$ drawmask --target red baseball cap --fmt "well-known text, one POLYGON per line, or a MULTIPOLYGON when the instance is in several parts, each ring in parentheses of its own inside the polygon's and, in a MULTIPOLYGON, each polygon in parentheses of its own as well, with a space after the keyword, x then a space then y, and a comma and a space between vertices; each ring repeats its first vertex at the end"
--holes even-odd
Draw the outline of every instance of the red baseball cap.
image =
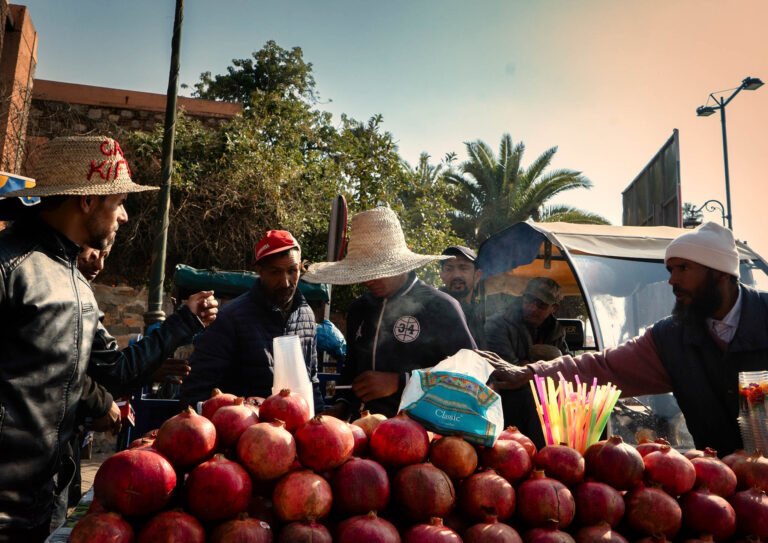
POLYGON ((282 230, 270 230, 260 239, 255 248, 255 258, 256 262, 270 255, 288 250, 292 248, 300 248, 299 244, 289 231, 282 230))

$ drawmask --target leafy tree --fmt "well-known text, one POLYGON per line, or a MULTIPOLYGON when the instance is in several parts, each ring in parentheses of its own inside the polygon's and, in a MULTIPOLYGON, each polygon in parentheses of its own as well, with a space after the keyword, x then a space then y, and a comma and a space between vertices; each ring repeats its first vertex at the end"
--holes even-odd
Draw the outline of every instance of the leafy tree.
POLYGON ((702 210, 696 208, 695 204, 686 201, 683 205, 682 211, 683 225, 687 227, 693 227, 697 226, 701 224, 703 220, 703 214, 702 210))
POLYGON ((525 148, 522 142, 513 144, 510 134, 505 134, 501 140, 497 157, 488 144, 480 140, 465 143, 469 159, 459 166, 458 171, 452 170, 446 174, 446 180, 461 190, 454 201, 457 211, 454 217, 454 224, 458 233, 468 240, 478 244, 494 233, 514 223, 531 218, 535 220, 565 220, 572 222, 599 224, 608 224, 607 220, 597 215, 564 205, 545 207, 546 202, 562 192, 579 188, 591 188, 591 182, 579 172, 566 169, 559 169, 546 172, 558 147, 552 147, 537 157, 531 165, 526 168, 521 165, 525 148))
POLYGON ((276 95, 285 100, 302 98, 312 103, 316 103, 318 99, 315 89, 315 82, 312 73, 312 63, 304 63, 302 48, 295 47, 289 51, 280 47, 270 39, 261 50, 252 53, 252 59, 232 59, 232 66, 227 68, 227 73, 214 76, 209 72, 202 73, 200 82, 194 85, 193 96, 207 99, 242 103, 246 111, 250 110, 253 104, 253 93, 276 95))
MULTIPOLYGON (((412 248, 420 252, 439 251, 454 239, 447 216, 447 194, 455 188, 446 184, 440 175, 442 166, 430 166, 426 157, 413 169, 401 159, 393 136, 383 129, 381 115, 362 123, 343 115, 339 126, 333 126, 331 114, 316 108, 311 64, 304 63, 299 48, 288 51, 270 42, 250 60, 234 61, 227 74, 214 76, 203 74, 201 83, 197 85, 199 96, 211 99, 248 99, 248 107, 243 114, 213 130, 181 114, 176 129, 166 270, 169 279, 177 262, 201 268, 242 269, 251 267, 254 242, 269 228, 289 229, 301 242, 305 259, 324 261, 332 197, 345 194, 352 214, 382 204, 390 205, 399 215, 412 248)), ((130 222, 122 228, 107 270, 125 277, 146 278, 149 274, 157 195, 142 193, 128 199, 130 222)), ((160 176, 162 125, 152 132, 133 132, 121 138, 137 182, 153 184, 160 176)), ((348 301, 354 292, 345 297, 334 289, 334 301, 348 301)))

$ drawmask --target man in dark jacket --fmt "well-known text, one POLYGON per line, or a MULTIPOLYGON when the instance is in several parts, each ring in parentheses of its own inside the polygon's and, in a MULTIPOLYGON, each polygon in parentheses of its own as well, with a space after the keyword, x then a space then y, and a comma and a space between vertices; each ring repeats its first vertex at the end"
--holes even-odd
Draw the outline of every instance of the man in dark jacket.
POLYGON ((307 282, 339 284, 363 283, 368 292, 353 302, 348 312, 347 325, 347 357, 340 385, 351 387, 351 391, 339 395, 330 413, 341 418, 356 417, 362 402, 372 412, 394 417, 400 402, 400 397, 412 370, 431 367, 463 348, 472 349, 476 347, 458 303, 455 299, 420 281, 413 270, 435 260, 447 257, 415 254, 407 248, 399 220, 392 209, 382 207, 356 214, 352 219, 349 249, 345 258, 337 262, 313 264, 304 277, 307 282))
POLYGON ((88 282, 77 269, 76 260, 82 245, 103 249, 114 239, 117 229, 128 220, 124 205, 128 193, 152 189, 132 182, 129 168, 117 141, 101 136, 57 138, 41 148, 29 171, 38 185, 5 195, 9 197, 42 196, 31 217, 18 220, 0 234, 0 344, 4 350, 0 366, 0 541, 42 542, 48 535, 54 500, 54 475, 63 473, 68 462, 67 450, 74 428, 76 412, 86 384, 86 369, 100 383, 116 382, 147 369, 146 353, 155 353, 169 334, 189 333, 189 329, 202 326, 215 318, 215 308, 209 295, 198 298, 177 318, 179 326, 171 326, 144 346, 143 351, 126 356, 115 348, 92 352, 95 337, 101 330, 98 306, 88 282))
POLYGON ((667 246, 665 261, 670 274, 669 282, 676 300, 672 315, 656 323, 643 334, 605 352, 583 354, 577 357, 564 356, 548 362, 537 362, 496 372, 497 386, 524 387, 534 374, 555 377, 560 371, 567 379, 579 375, 583 382, 597 378, 600 384, 613 383, 627 396, 673 392, 697 448, 711 447, 724 455, 744 446, 737 422, 739 414, 739 388, 738 377, 740 372, 768 370, 768 293, 756 291, 738 282, 739 257, 731 231, 710 221, 695 230, 680 235, 667 246))
POLYGON ((269 397, 272 393, 274 369, 273 339, 280 336, 295 335, 299 337, 308 374, 313 386, 315 412, 319 412, 324 408, 317 375, 316 329, 313 312, 297 287, 300 275, 301 255, 299 244, 289 232, 280 230, 269 230, 255 248, 256 268, 260 276, 251 289, 224 306, 214 324, 196 339, 194 352, 190 358, 191 372, 182 385, 181 401, 193 405, 210 397, 214 388, 240 396, 252 396, 269 397))
MULTIPOLYGON (((485 327, 487 348, 504 359, 516 365, 524 365, 533 360, 549 360, 568 352, 568 348, 565 339, 565 331, 560 325, 554 315, 558 308, 561 298, 560 285, 550 278, 536 277, 528 282, 522 297, 515 299, 504 312, 495 315, 488 320, 485 327)), ((545 445, 544 438, 533 398, 530 389, 501 392, 503 411, 506 426, 515 426, 523 433, 531 438, 539 448, 545 445)))
POLYGON ((450 246, 443 251, 442 255, 452 257, 440 262, 440 277, 444 286, 439 289, 450 295, 459 302, 471 333, 479 348, 485 348, 484 317, 480 305, 474 301, 475 288, 482 275, 482 271, 476 267, 477 254, 471 249, 463 246, 450 246))

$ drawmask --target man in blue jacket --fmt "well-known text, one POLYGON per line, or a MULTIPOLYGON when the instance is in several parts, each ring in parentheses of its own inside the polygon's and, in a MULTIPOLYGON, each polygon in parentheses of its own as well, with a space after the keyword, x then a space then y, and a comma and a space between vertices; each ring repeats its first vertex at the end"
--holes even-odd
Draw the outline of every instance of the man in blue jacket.
POLYGON ((469 330, 459 303, 452 297, 420 281, 413 270, 433 261, 450 257, 416 254, 408 249, 398 218, 390 208, 379 207, 356 215, 352 218, 349 249, 343 261, 313 264, 303 278, 307 282, 341 284, 363 283, 368 292, 351 303, 347 318, 347 356, 340 384, 351 386, 351 390, 339 395, 329 413, 341 418, 356 417, 361 405, 365 403, 365 409, 391 417, 397 413, 401 395, 412 370, 431 367, 463 348, 475 349, 476 345, 469 330))
POLYGON ((288 231, 270 229, 255 247, 255 264, 259 277, 250 290, 228 303, 218 314, 217 321, 195 340, 195 349, 190 358, 191 373, 184 381, 181 390, 181 402, 193 405, 210 397, 213 389, 245 397, 253 396, 268 397, 272 392, 274 370, 273 339, 280 336, 295 335, 299 337, 308 374, 313 385, 315 412, 323 411, 323 402, 317 374, 316 326, 313 312, 298 289, 301 263, 301 252, 298 242, 288 231))

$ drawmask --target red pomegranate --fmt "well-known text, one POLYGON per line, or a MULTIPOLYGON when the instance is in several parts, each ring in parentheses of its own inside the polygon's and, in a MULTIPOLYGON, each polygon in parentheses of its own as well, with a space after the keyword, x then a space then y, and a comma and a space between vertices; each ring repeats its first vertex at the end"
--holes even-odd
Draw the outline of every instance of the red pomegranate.
MULTIPOLYGON (((715 539, 709 534, 704 534, 696 538, 685 539, 683 543, 712 543, 715 539)), ((665 543, 666 539, 663 541, 652 541, 648 543, 665 543)), ((754 541, 748 543, 760 543, 760 540, 756 538, 754 541)), ((649 537, 645 539, 650 539, 649 537)), ((741 543, 740 541, 736 543, 741 543)))
POLYGON ((332 536, 326 527, 314 521, 306 521, 304 522, 293 522, 283 527, 280 533, 278 543, 332 543, 332 536))
POLYGON ((234 404, 237 397, 236 395, 228 393, 223 393, 219 388, 214 388, 210 397, 202 403, 201 414, 208 419, 211 420, 215 412, 221 407, 234 404))
POLYGON ((511 517, 515 510, 515 492, 511 484, 505 479, 492 470, 488 469, 470 476, 462 481, 459 492, 459 509, 471 520, 478 522, 484 521, 488 515, 492 515, 501 520, 505 520, 511 517))
POLYGON ((237 444, 237 456, 240 462, 256 480, 272 480, 280 477, 289 471, 296 456, 296 448, 294 438, 286 429, 282 421, 268 423, 263 422, 253 425, 244 431, 237 444))
POLYGON ((701 534, 711 534, 715 541, 724 541, 734 534, 736 527, 736 517, 735 512, 731 505, 722 497, 705 489, 692 491, 681 497, 680 502, 684 524, 692 533, 701 534))
POLYGON ((623 498, 619 491, 606 484, 595 481, 580 483, 574 490, 574 496, 576 507, 576 517, 579 524, 583 526, 589 526, 604 522, 608 523, 611 527, 616 527, 624 515, 625 507, 623 498))
POLYGON ((696 471, 691 461, 671 447, 664 445, 657 451, 650 453, 643 458, 645 469, 645 478, 647 482, 659 484, 668 493, 673 496, 679 496, 691 490, 696 482, 696 471))
POLYGON ((429 461, 434 465, 442 470, 454 480, 461 480, 471 475, 476 470, 478 463, 478 457, 475 448, 468 442, 462 438, 457 436, 447 436, 435 440, 431 442, 429 450, 429 461))
POLYGON ((585 462, 583 456, 576 450, 564 444, 558 445, 548 445, 539 450, 533 459, 536 469, 544 470, 547 476, 558 480, 567 485, 574 485, 583 481, 585 472, 585 462))
POLYGON ((462 538, 453 530, 445 526, 441 518, 437 517, 431 517, 429 524, 418 524, 405 531, 403 539, 403 543, 462 543, 462 538))
POLYGON ((189 475, 185 482, 186 500, 189 511, 201 519, 207 521, 217 521, 232 518, 248 509, 252 490, 251 480, 246 470, 237 463, 226 458, 221 454, 217 454, 211 459, 197 466, 189 475))
POLYGON ((735 464, 741 461, 750 456, 748 452, 743 449, 739 449, 727 455, 722 458, 722 461, 732 469, 733 469, 735 464))
POLYGON ((349 518, 338 524, 336 543, 401 543, 401 539, 397 529, 393 524, 386 520, 378 517, 376 513, 372 511, 365 515, 361 515, 349 518))
POLYGON ((133 543, 134 539, 134 531, 130 524, 122 518, 119 514, 111 512, 105 512, 101 513, 95 513, 86 515, 76 523, 71 533, 68 541, 71 543, 133 543))
POLYGON ((573 496, 567 487, 555 479, 547 478, 542 470, 535 470, 530 478, 521 484, 517 490, 517 511, 519 518, 531 527, 541 527, 547 525, 552 519, 556 520, 560 528, 565 528, 571 524, 575 515, 575 502, 573 496))
POLYGON ((586 475, 591 477, 598 481, 606 483, 618 490, 628 490, 642 481, 644 467, 643 458, 634 447, 623 442, 621 436, 615 435, 606 440, 597 442, 589 447, 584 453, 586 471, 586 475))
POLYGON ((318 472, 328 471, 340 465, 350 458, 354 447, 354 437, 351 430, 346 422, 332 416, 317 415, 305 424, 299 427, 294 434, 297 446, 298 457, 301 464, 318 472))
POLYGON ((241 397, 236 399, 234 404, 220 407, 212 416, 211 420, 215 427, 218 440, 218 446, 223 449, 229 449, 235 446, 239 438, 248 427, 259 422, 256 411, 244 404, 244 398, 241 397))
POLYGON ((763 491, 768 492, 768 459, 758 452, 736 462, 733 466, 733 470, 737 477, 738 487, 740 489, 756 488, 763 491))
POLYGON ((515 426, 509 426, 501 432, 497 441, 500 440, 512 440, 517 442, 522 445, 532 458, 534 457, 537 452, 537 448, 533 441, 529 437, 525 435, 515 426))
POLYGON ((153 446, 155 439, 151 438, 142 437, 134 440, 130 443, 128 447, 129 449, 138 448, 149 448, 153 446))
POLYGON ((704 450, 696 449, 689 449, 682 454, 690 460, 701 457, 706 456, 706 449, 704 450))
POLYGON ((127 516, 146 515, 160 510, 167 504, 176 485, 177 478, 174 469, 165 457, 150 449, 126 449, 115 454, 104 461, 99 468, 94 479, 94 498, 108 508, 127 516))
POLYGON ((574 538, 577 543, 628 543, 627 539, 613 530, 608 523, 602 522, 595 525, 582 527, 575 533, 574 538))
POLYGON ((323 518, 330 512, 332 503, 332 493, 330 485, 324 478, 308 470, 293 471, 286 475, 279 481, 274 490, 272 499, 277 516, 284 522, 307 520, 317 520, 323 518))
POLYGON ((695 488, 700 489, 707 488, 711 492, 726 498, 735 492, 737 485, 737 478, 733 470, 717 457, 717 452, 710 448, 706 448, 703 456, 694 458, 691 461, 694 466, 696 474, 696 483, 695 488))
POLYGON ((542 527, 534 528, 528 531, 524 535, 524 539, 525 543, 575 543, 573 537, 567 533, 560 530, 559 529, 557 520, 551 519, 542 527))
POLYGON ((368 436, 365 432, 362 427, 349 423, 347 424, 353 435, 354 441, 354 445, 352 453, 353 456, 362 457, 366 455, 368 450, 368 436))
POLYGON ((729 501, 735 511, 739 532, 748 536, 753 536, 766 540, 768 537, 768 496, 765 491, 753 489, 737 492, 729 498, 729 501))
POLYGON ((509 525, 499 522, 495 517, 491 515, 484 522, 473 525, 464 532, 464 543, 522 543, 522 540, 516 530, 509 525))
POLYGON ((246 514, 242 514, 238 518, 227 521, 215 527, 210 534, 209 543, 232 543, 236 542, 259 543, 273 543, 273 532, 269 524, 261 520, 254 518, 249 518, 246 514))
POLYGON ((270 422, 278 420, 285 422, 285 426, 288 431, 292 433, 301 426, 310 420, 310 411, 309 406, 303 396, 288 389, 282 389, 279 393, 271 395, 263 401, 259 408, 259 419, 263 422, 270 422))
POLYGON ((655 452, 665 445, 670 447, 670 444, 667 440, 662 438, 659 438, 652 441, 650 440, 645 440, 639 443, 636 448, 642 457, 644 457, 651 452, 655 452))
POLYGON ((675 499, 658 487, 647 487, 640 485, 625 494, 625 521, 633 529, 644 535, 651 535, 660 533, 671 539, 675 536, 680 529, 682 520, 682 513, 680 507, 675 499))
MULTIPOLYGON (((653 534, 655 535, 645 537, 637 540, 635 543, 670 543, 668 539, 662 534, 653 534)), ((709 536, 702 536, 701 540, 702 539, 708 539, 708 543, 710 543, 714 540, 709 536)), ((685 543, 698 543, 699 540, 685 540, 685 543)))
POLYGON ((206 539, 205 530, 200 522, 194 516, 179 510, 173 510, 159 513, 148 521, 141 529, 138 535, 137 543, 156 543, 162 541, 182 541, 186 543, 205 543, 206 539))
POLYGON ((432 517, 444 517, 449 514, 455 503, 455 494, 454 487, 450 479, 443 471, 428 463, 413 464, 400 469, 395 476, 393 482, 395 502, 399 505, 406 516, 416 521, 424 521, 432 517))
POLYGON ((516 440, 509 439, 507 440, 497 440, 496 444, 491 448, 485 448, 481 449, 481 462, 484 467, 493 469, 500 475, 513 484, 527 477, 531 472, 533 468, 533 464, 530 455, 522 445, 516 440))
POLYGON ((358 426, 364 430, 369 439, 373 431, 379 424, 388 418, 382 414, 372 414, 367 410, 363 410, 359 419, 354 420, 351 424, 358 426))
POLYGON ((186 410, 170 418, 163 423, 158 431, 154 446, 158 451, 168 458, 174 467, 184 470, 191 468, 209 458, 213 453, 216 443, 216 430, 212 422, 207 418, 197 414, 190 406, 186 410))
POLYGON ((358 515, 370 511, 381 511, 388 505, 390 494, 390 488, 389 479, 385 469, 378 463, 373 460, 356 458, 353 457, 337 469, 334 473, 331 480, 335 508, 344 515, 358 515))
POLYGON ((396 468, 422 462, 427 458, 429 447, 429 439, 426 431, 421 425, 401 412, 396 416, 381 422, 372 432, 369 442, 369 449, 372 457, 386 467, 396 468))

